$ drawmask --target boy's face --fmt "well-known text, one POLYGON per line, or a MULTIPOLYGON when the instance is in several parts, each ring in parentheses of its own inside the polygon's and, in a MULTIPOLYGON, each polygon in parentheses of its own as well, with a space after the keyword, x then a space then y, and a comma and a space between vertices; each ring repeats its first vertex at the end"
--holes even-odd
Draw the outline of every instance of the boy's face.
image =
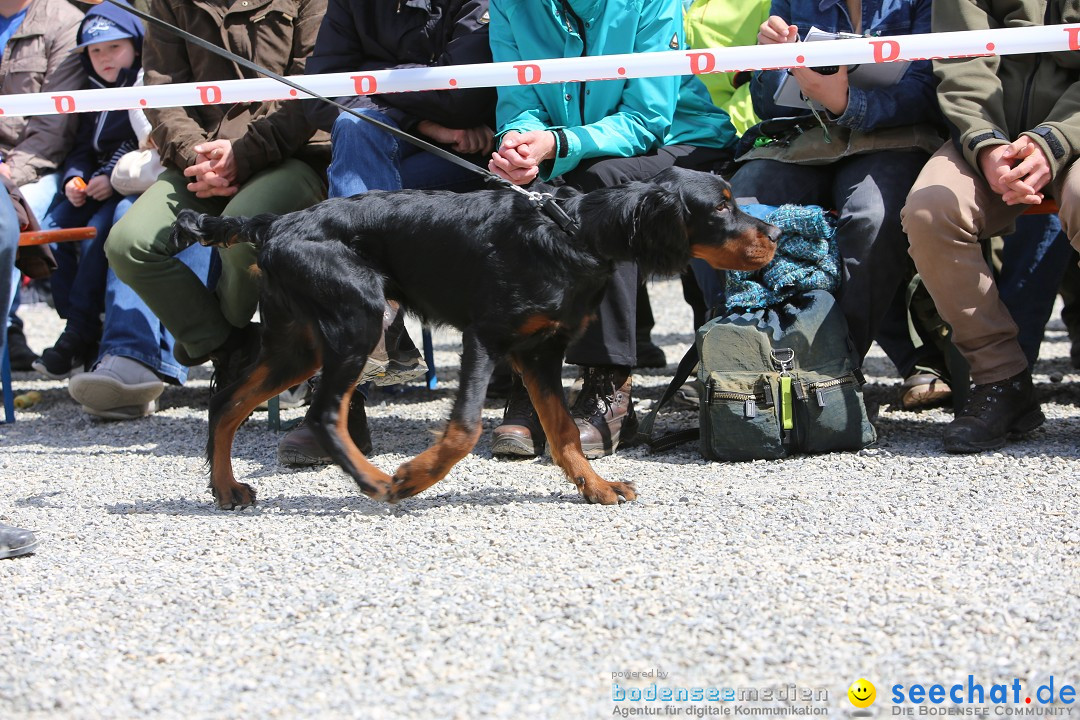
POLYGON ((106 41, 89 45, 86 48, 95 71, 102 79, 109 83, 115 82, 121 70, 132 67, 135 59, 135 50, 134 43, 129 39, 119 39, 106 41))

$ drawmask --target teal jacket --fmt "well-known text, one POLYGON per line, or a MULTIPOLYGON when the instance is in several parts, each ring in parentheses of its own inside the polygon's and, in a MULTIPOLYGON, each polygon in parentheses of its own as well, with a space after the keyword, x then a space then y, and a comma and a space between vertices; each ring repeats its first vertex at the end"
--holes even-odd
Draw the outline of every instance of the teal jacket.
MULTIPOLYGON (((565 143, 560 142, 556 159, 541 166, 540 179, 549 180, 572 170, 583 160, 598 157, 630 157, 645 154, 663 145, 686 144, 715 148, 732 147, 737 134, 726 113, 713 104, 704 85, 694 76, 525 85, 498 88, 497 118, 499 132, 562 129, 565 143)), ((490 7, 490 39, 495 62, 635 53, 685 48, 681 0, 492 0, 490 7), (577 16, 564 18, 564 4, 577 16)))

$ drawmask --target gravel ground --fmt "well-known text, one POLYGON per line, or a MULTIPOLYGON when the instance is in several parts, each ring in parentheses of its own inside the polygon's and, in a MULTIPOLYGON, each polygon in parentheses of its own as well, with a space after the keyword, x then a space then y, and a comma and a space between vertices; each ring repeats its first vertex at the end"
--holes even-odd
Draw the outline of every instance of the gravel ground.
MULTIPOLYGON (((213 509, 203 466, 208 368, 197 369, 187 388, 166 390, 162 410, 150 419, 123 423, 91 422, 70 399, 62 383, 16 373, 16 392, 41 391, 43 400, 0 429, 0 521, 35 529, 43 541, 36 555, 0 562, 0 718, 323 718, 589 718, 649 705, 613 701, 613 686, 811 687, 829 693, 818 705, 834 716, 851 715, 845 688, 860 676, 877 684, 879 700, 867 713, 886 718, 889 686, 900 683, 1002 682, 1080 684, 1080 521, 1078 517, 1080 378, 1068 365, 1068 340, 1055 318, 1035 377, 1049 419, 1041 431, 1001 452, 972 457, 946 457, 938 446, 946 412, 903 413, 891 406, 898 380, 877 348, 868 361, 868 399, 880 405, 878 446, 859 453, 737 464, 707 463, 691 448, 656 456, 636 447, 594 463, 603 476, 637 482, 640 500, 620 507, 586 506, 549 461, 494 461, 486 438, 440 485, 393 508, 364 499, 338 468, 292 471, 276 464, 276 433, 259 413, 237 434, 236 472, 259 489, 260 506, 236 514, 213 509), (666 672, 628 681, 613 672, 666 672)), ((377 465, 389 471, 428 444, 456 389, 456 335, 436 334, 441 385, 376 397, 371 413, 377 465)), ((640 397, 654 400, 690 337, 690 315, 674 282, 652 285, 657 340, 668 353, 669 369, 635 376, 640 397)), ((31 347, 40 352, 62 329, 48 306, 24 307, 31 347)), ((498 423, 502 407, 489 402, 484 415, 486 431, 498 423)), ((664 712, 691 716, 693 704, 676 702, 664 712)))

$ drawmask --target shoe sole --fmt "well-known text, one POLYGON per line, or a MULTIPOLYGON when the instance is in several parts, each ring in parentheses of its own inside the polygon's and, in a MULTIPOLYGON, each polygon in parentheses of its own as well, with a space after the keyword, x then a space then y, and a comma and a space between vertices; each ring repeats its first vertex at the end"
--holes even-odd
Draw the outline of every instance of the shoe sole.
POLYGON ((1009 440, 1018 438, 1035 430, 1045 422, 1045 416, 1041 410, 1037 409, 1023 416, 1015 422, 1006 435, 997 437, 983 442, 953 442, 945 441, 944 448, 947 452, 954 454, 969 454, 998 449, 1004 446, 1009 440))
POLYGON ((35 538, 35 540, 29 544, 16 547, 6 546, 0 548, 0 559, 5 559, 17 557, 29 554, 35 552, 41 541, 35 538))
POLYGON ((543 452, 544 447, 542 444, 538 453, 534 441, 527 441, 520 437, 507 435, 498 437, 494 439, 491 447, 492 454, 496 456, 527 458, 539 457, 543 452))
MULTIPOLYGON (((117 412, 122 408, 146 406, 156 400, 164 391, 164 382, 156 381, 130 385, 123 384, 115 380, 92 372, 71 378, 68 389, 70 396, 94 414, 103 417, 110 417, 104 413, 117 412)), ((137 417, 142 415, 128 415, 124 417, 137 417)))
POLYGON ((84 373, 86 369, 81 365, 77 366, 65 373, 53 373, 47 369, 43 362, 39 359, 31 362, 31 369, 52 380, 63 380, 84 373))
POLYGON ((126 420, 137 419, 151 415, 158 409, 158 405, 156 401, 151 402, 139 405, 131 406, 123 406, 104 410, 82 405, 82 409, 87 413, 95 417, 107 420, 126 420))
POLYGON ((284 465, 294 467, 307 467, 325 465, 329 465, 333 463, 332 459, 328 456, 322 457, 318 457, 312 456, 305 452, 289 448, 283 448, 279 447, 277 453, 279 462, 284 465))

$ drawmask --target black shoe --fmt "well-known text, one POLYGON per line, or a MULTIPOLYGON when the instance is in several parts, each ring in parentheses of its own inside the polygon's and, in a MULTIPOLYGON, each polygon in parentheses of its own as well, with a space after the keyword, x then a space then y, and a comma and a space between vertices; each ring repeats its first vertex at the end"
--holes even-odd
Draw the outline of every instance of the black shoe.
POLYGON ((491 448, 493 455, 519 457, 537 457, 543 454, 546 443, 546 436, 528 393, 519 376, 513 374, 512 383, 509 393, 502 421, 493 431, 491 448))
POLYGON ((21 328, 11 327, 7 331, 7 344, 11 369, 15 371, 33 371, 33 363, 40 357, 29 348, 24 334, 21 328))
POLYGON ((662 368, 666 367, 666 357, 662 349, 650 341, 646 341, 637 343, 636 350, 637 361, 634 367, 641 368, 662 368))
MULTIPOLYGON (((278 458, 281 463, 290 466, 310 466, 333 463, 330 455, 316 438, 305 417, 305 421, 285 435, 278 444, 278 458)), ((348 431, 353 442, 366 457, 374 453, 366 416, 365 399, 359 391, 355 391, 350 406, 348 421, 348 431)))
POLYGON ((999 382, 974 386, 964 406, 944 432, 944 449, 950 453, 972 453, 1000 448, 1005 445, 1010 436, 1029 432, 1040 426, 1045 419, 1035 395, 1030 370, 1025 371, 999 382))
POLYGON ((220 389, 228 386, 240 379, 244 372, 253 365, 258 356, 260 345, 260 325, 253 322, 242 328, 234 328, 225 343, 210 353, 209 358, 215 368, 210 383, 212 395, 220 389))
POLYGON ((65 330, 52 347, 46 349, 39 358, 32 363, 33 369, 53 380, 60 380, 88 370, 96 359, 97 351, 97 343, 87 342, 71 331, 65 330))

